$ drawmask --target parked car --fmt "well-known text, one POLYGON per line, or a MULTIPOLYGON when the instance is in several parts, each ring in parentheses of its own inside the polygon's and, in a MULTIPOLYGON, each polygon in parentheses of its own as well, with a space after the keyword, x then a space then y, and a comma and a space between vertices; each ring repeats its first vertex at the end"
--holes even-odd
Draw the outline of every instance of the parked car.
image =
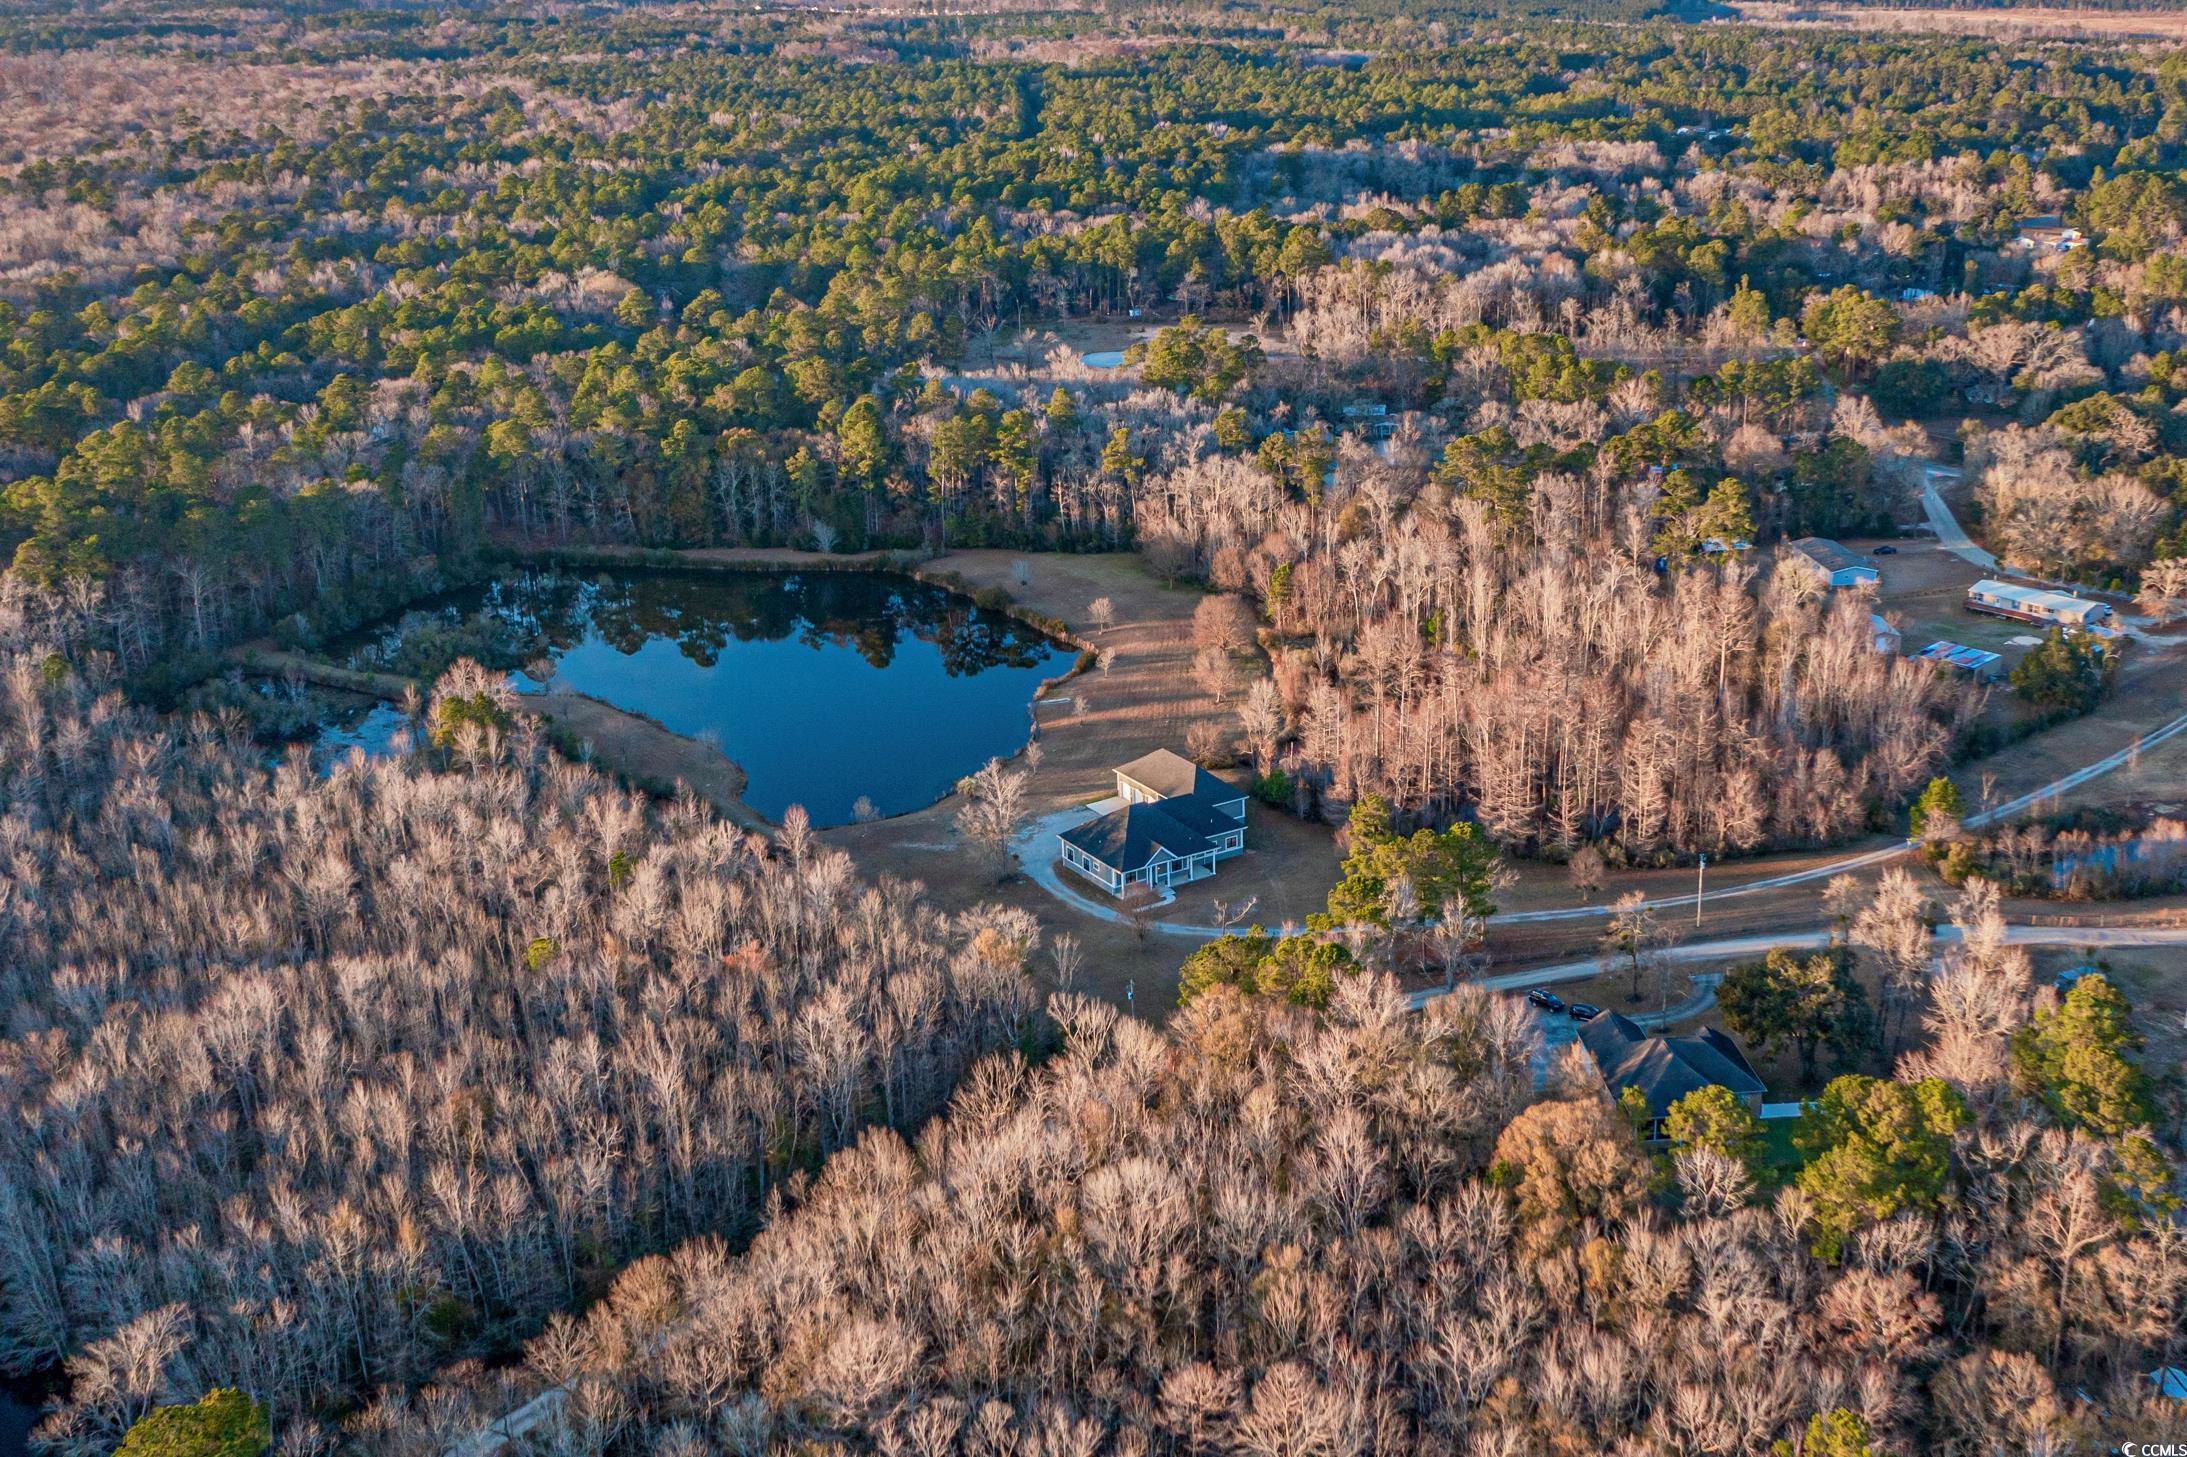
POLYGON ((2082 980, 2089 976, 2102 975, 2102 968, 2092 964, 2082 964, 2064 970, 2058 973, 2054 979, 2054 989, 2061 998, 2072 990, 2082 980))
POLYGON ((1566 1005, 1561 998, 1546 989, 1536 988, 1527 992, 1527 1001, 1534 1006, 1553 1012, 1563 1011, 1566 1005))
POLYGON ((1569 1005, 1566 1010, 1569 1016, 1576 1021, 1585 1022, 1592 1020, 1601 1014, 1601 1009, 1591 1004, 1578 1003, 1569 1005))
POLYGON ((1875 547, 1872 554, 1878 556, 1897 554, 1898 548, 1889 544, 1883 544, 1875 547))

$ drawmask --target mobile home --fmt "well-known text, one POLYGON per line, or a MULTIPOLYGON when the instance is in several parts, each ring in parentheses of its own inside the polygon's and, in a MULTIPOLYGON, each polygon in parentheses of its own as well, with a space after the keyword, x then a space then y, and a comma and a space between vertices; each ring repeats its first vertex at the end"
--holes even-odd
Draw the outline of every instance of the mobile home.
POLYGON ((1965 605, 1972 611, 2047 626, 2088 629, 2106 625, 2114 614, 2109 604, 2064 593, 1985 578, 1969 587, 1965 605))

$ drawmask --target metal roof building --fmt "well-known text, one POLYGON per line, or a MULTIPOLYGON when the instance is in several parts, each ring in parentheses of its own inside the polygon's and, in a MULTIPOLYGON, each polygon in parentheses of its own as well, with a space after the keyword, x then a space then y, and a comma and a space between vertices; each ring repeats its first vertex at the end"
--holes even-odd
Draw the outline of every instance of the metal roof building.
POLYGON ((1785 542, 1786 551, 1816 571, 1832 589, 1875 584, 1879 579, 1879 572, 1837 542, 1817 537, 1803 537, 1785 542))
POLYGON ((1996 652, 1974 648, 1947 641, 1937 641, 1913 655, 1913 659, 1965 672, 1985 680, 1994 679, 2002 673, 2002 656, 1996 652))
POLYGON ((1993 579, 1981 579, 1968 588, 1965 605, 1973 611, 2035 623, 2065 627, 2092 628, 2108 622, 2114 611, 2107 603, 2060 592, 1993 579))

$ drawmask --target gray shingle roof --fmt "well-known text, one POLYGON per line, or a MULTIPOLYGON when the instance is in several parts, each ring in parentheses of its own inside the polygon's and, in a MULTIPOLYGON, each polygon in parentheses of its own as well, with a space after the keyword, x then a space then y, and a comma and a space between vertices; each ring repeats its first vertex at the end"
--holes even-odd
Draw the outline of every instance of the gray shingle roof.
POLYGON ((1742 1096, 1760 1096, 1765 1086, 1735 1042, 1716 1029, 1704 1029, 1698 1037, 1670 1037, 1647 1034, 1627 1016, 1607 1012, 1581 1027, 1579 1035, 1615 1098, 1627 1087, 1638 1088, 1647 1099, 1652 1117, 1663 1117, 1677 1100, 1705 1086, 1721 1085, 1742 1096))
POLYGON ((1835 541, 1814 537, 1804 537, 1788 541, 1785 546, 1829 574, 1847 570, 1868 569, 1868 564, 1835 541))
POLYGON ((1157 846, 1180 858, 1214 849, 1209 833, 1184 822, 1186 811, 1206 816, 1210 822, 1220 818, 1215 812, 1188 800, 1128 804, 1090 823, 1062 833, 1061 839, 1111 868, 1126 874, 1142 868, 1153 858, 1157 846))
POLYGON ((1118 768, 1117 773, 1164 798, 1198 797, 1213 805, 1243 798, 1243 792, 1204 770, 1190 760, 1167 749, 1159 749, 1118 768))

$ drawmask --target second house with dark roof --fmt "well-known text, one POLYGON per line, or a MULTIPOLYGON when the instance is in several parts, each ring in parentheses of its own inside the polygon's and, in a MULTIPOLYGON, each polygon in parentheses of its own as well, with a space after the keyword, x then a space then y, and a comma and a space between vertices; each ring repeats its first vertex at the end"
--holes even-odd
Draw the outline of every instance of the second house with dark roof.
POLYGON ((1158 750, 1115 770, 1117 795, 1096 808, 1107 809, 1098 818, 1059 835, 1059 854, 1064 864, 1113 895, 1121 896, 1139 884, 1158 891, 1213 875, 1219 862, 1244 850, 1246 802, 1243 792, 1170 750, 1158 750))
POLYGON ((1670 1108, 1688 1094, 1708 1086, 1724 1086, 1758 1114, 1765 1086, 1738 1045, 1727 1034, 1705 1027, 1696 1038, 1650 1035, 1628 1017, 1607 1012, 1586 1023, 1579 1031, 1579 1039, 1602 1077, 1613 1103, 1629 1088, 1638 1090, 1647 1102, 1649 1117, 1647 1139, 1662 1142, 1670 1108))

